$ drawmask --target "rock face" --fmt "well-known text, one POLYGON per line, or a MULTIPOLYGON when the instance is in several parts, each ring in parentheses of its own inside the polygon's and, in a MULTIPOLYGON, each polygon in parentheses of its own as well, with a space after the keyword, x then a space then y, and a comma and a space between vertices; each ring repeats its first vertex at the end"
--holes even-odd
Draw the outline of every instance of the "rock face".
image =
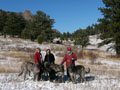
POLYGON ((33 15, 32 14, 29 10, 25 10, 23 14, 24 19, 27 20, 31 20, 33 15))

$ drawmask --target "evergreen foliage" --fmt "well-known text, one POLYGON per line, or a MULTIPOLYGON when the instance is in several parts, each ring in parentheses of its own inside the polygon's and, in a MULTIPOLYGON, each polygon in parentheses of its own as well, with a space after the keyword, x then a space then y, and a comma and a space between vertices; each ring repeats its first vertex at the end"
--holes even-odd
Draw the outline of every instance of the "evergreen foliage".
POLYGON ((37 39, 38 43, 41 44, 42 44, 42 43, 44 40, 44 36, 43 35, 39 35, 37 39))
POLYGON ((113 42, 116 44, 112 47, 110 47, 115 49, 117 54, 120 55, 120 0, 102 0, 105 5, 105 7, 103 8, 99 8, 99 9, 102 13, 104 16, 105 17, 98 20, 100 23, 99 25, 102 31, 102 33, 100 37, 104 40, 103 42, 98 45, 101 46, 105 44, 107 44, 113 42))
POLYGON ((33 16, 32 20, 28 21, 28 22, 22 34, 23 37, 24 38, 29 38, 34 41, 36 39, 38 39, 36 38, 40 35, 44 35, 45 39, 43 40, 48 41, 52 39, 52 35, 53 29, 52 31, 52 26, 54 22, 54 20, 49 18, 51 17, 45 14, 45 13, 41 11, 37 11, 36 15, 33 16), (27 35, 23 35, 25 34, 27 34, 27 35), (29 33, 26 33, 27 32, 29 33))
POLYGON ((4 28, 7 17, 7 13, 5 11, 1 10, 0 11, 0 33, 3 34, 3 28, 4 28))
POLYGON ((21 35, 21 33, 25 26, 25 22, 22 16, 18 15, 15 15, 17 14, 13 12, 9 12, 8 14, 7 12, 7 17, 3 30, 3 34, 5 34, 6 36, 6 34, 11 36, 14 37, 16 35, 20 37, 21 35))
POLYGON ((74 31, 73 37, 75 40, 75 45, 81 45, 82 47, 83 48, 87 46, 88 44, 89 46, 89 37, 86 31, 81 29, 77 30, 75 33, 74 31))

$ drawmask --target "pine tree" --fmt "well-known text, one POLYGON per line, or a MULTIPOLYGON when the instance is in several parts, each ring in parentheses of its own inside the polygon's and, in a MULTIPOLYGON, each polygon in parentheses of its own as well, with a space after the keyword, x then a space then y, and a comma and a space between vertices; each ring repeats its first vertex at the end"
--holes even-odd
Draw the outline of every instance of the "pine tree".
POLYGON ((115 45, 109 48, 114 48, 116 51, 117 55, 120 55, 120 0, 102 0, 105 5, 105 7, 103 8, 99 8, 99 9, 103 14, 104 16, 105 17, 98 20, 100 22, 100 26, 102 31, 101 39, 105 40, 103 42, 98 45, 101 46, 105 44, 107 44, 113 42, 115 43, 115 45))
POLYGON ((25 22, 23 18, 21 18, 23 17, 15 14, 17 13, 12 12, 8 12, 7 15, 7 19, 5 23, 4 30, 4 34, 10 35, 10 36, 14 37, 16 35, 20 37, 21 35, 21 33, 23 29, 25 26, 25 22))
POLYGON ((23 31, 22 36, 26 36, 23 38, 29 38, 34 41, 36 39, 37 39, 38 36, 42 34, 44 34, 44 40, 47 41, 51 40, 52 38, 52 32, 53 34, 52 26, 54 22, 54 20, 49 18, 51 17, 45 14, 45 13, 41 11, 37 11, 37 12, 32 18, 32 20, 28 21, 28 22, 25 28, 25 31, 23 31), (24 35, 24 34, 28 34, 26 35, 28 36, 24 35), (26 33, 28 32, 29 34, 26 33))
POLYGON ((0 33, 3 34, 3 29, 5 25, 7 17, 7 15, 5 11, 1 10, 0 11, 0 33))
POLYGON ((86 31, 81 29, 79 30, 78 30, 75 32, 74 32, 73 36, 75 40, 75 45, 81 45, 82 47, 83 48, 87 46, 88 44, 89 46, 89 37, 86 31))

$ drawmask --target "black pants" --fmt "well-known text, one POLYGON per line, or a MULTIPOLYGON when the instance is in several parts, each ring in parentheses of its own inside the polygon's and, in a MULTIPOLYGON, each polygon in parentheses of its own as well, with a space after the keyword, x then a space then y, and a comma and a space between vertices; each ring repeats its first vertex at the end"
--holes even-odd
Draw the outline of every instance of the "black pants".
POLYGON ((68 68, 67 69, 67 78, 70 78, 70 76, 68 68))
POLYGON ((41 77, 41 72, 38 72, 38 81, 40 81, 41 77))
POLYGON ((50 77, 50 81, 52 81, 56 79, 56 72, 53 70, 52 69, 49 73, 50 77))

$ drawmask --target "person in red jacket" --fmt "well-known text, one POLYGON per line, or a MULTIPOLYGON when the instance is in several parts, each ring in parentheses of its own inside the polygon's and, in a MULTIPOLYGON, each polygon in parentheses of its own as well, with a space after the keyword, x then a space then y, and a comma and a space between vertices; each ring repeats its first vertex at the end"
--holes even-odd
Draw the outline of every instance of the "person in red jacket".
POLYGON ((40 48, 36 48, 35 54, 34 55, 34 59, 35 63, 37 66, 39 72, 38 75, 38 81, 39 81, 41 77, 40 68, 41 64, 42 66, 42 58, 40 56, 40 50, 41 52, 40 48))
POLYGON ((40 48, 36 48, 36 51, 34 55, 35 64, 40 65, 41 65, 42 60, 41 62, 40 52, 40 48))
POLYGON ((70 79, 69 70, 68 72, 68 67, 70 64, 74 64, 75 66, 75 60, 76 62, 77 58, 76 54, 72 52, 71 47, 68 47, 67 50, 67 55, 66 53, 61 63, 62 65, 65 61, 66 62, 67 74, 68 79, 70 79))

